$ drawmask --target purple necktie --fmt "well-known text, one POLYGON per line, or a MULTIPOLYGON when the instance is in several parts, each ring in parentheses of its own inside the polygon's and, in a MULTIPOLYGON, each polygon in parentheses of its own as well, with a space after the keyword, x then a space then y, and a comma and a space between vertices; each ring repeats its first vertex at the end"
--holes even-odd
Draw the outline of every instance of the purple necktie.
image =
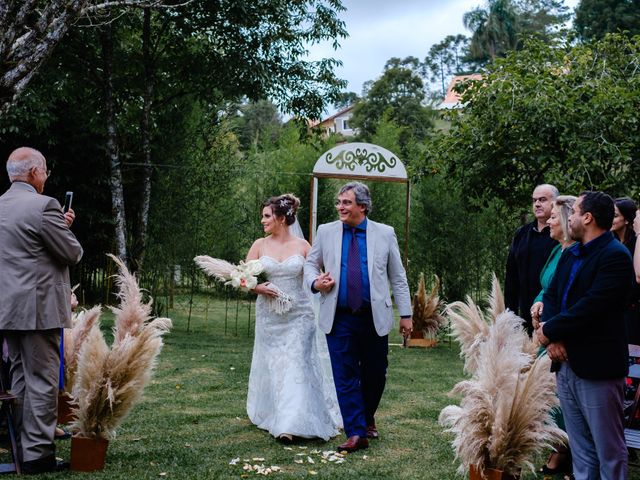
POLYGON ((352 236, 349 248, 347 270, 347 302, 350 309, 354 312, 360 309, 362 305, 362 284, 361 261, 358 242, 356 236, 356 228, 351 228, 352 236))

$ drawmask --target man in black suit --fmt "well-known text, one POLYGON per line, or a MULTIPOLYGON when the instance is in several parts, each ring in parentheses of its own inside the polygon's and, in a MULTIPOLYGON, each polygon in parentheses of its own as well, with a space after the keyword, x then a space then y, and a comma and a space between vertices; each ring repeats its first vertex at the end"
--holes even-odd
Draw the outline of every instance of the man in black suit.
POLYGON ((546 348, 557 372, 557 389, 566 424, 573 461, 573 471, 576 480, 593 479, 625 479, 627 474, 627 451, 624 438, 623 417, 623 394, 624 378, 628 372, 628 349, 625 331, 624 314, 634 279, 632 260, 626 247, 615 239, 610 230, 614 214, 614 203, 610 196, 600 192, 583 192, 575 203, 569 221, 570 236, 578 242, 563 253, 550 286, 543 297, 544 308, 541 325, 537 332, 538 338, 546 348))
POLYGON ((530 336, 533 331, 530 309, 541 289, 540 274, 552 250, 558 243, 550 237, 549 227, 546 222, 550 217, 554 199, 560 194, 555 186, 547 184, 535 186, 532 196, 532 209, 535 219, 517 230, 511 244, 506 266, 505 285, 505 303, 507 307, 521 317, 524 321, 524 325, 530 336))

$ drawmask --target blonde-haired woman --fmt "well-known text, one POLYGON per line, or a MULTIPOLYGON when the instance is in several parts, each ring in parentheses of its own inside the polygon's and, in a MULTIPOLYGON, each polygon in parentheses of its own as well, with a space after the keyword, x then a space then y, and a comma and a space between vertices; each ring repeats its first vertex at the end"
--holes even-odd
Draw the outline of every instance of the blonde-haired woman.
POLYGON ((247 409, 250 420, 260 428, 268 431, 280 441, 290 443, 295 437, 328 439, 338 434, 341 420, 332 378, 326 374, 329 370, 328 355, 320 356, 321 349, 327 350, 326 340, 316 334, 315 316, 308 293, 303 288, 303 266, 310 247, 308 242, 291 231, 296 224, 296 213, 300 202, 293 194, 286 194, 270 198, 263 205, 261 224, 267 236, 254 241, 246 260, 260 260, 264 267, 268 281, 257 285, 253 292, 257 293, 255 337, 247 400, 247 409), (287 313, 277 313, 269 309, 268 297, 274 296, 271 283, 292 297, 292 307, 287 313), (319 342, 319 338, 325 341, 324 345, 319 342))
MULTIPOLYGON (((534 301, 531 310, 533 325, 536 330, 539 326, 539 322, 544 306, 542 301, 545 290, 548 288, 555 273, 557 265, 563 251, 575 242, 570 236, 568 220, 572 212, 573 205, 577 197, 573 196, 566 195, 555 198, 550 218, 546 221, 550 228, 550 237, 558 241, 558 245, 552 250, 540 275, 542 289, 534 301)), ((551 454, 547 462, 539 471, 547 476, 557 473, 568 473, 572 471, 570 450, 564 445, 559 445, 551 454)), ((552 410, 551 415, 555 422, 561 429, 566 430, 562 413, 559 407, 552 410)))

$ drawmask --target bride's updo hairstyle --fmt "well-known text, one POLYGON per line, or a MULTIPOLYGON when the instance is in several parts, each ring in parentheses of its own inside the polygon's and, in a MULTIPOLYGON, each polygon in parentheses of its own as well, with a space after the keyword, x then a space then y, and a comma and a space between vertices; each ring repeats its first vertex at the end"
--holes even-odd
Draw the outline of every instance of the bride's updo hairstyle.
POLYGON ((291 226, 295 221, 296 217, 296 213, 300 204, 300 200, 292 194, 289 193, 278 196, 271 197, 267 201, 263 203, 263 207, 271 207, 273 214, 277 217, 284 217, 286 224, 291 226))

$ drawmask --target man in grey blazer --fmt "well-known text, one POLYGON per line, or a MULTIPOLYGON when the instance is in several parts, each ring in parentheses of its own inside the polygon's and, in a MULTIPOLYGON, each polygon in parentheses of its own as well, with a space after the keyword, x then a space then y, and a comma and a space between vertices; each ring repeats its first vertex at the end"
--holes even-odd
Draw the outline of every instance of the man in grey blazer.
POLYGON ((11 363, 12 391, 17 397, 15 421, 18 432, 18 451, 23 473, 40 473, 61 469, 55 457, 54 434, 57 416, 57 404, 60 358, 60 337, 62 328, 71 326, 69 266, 79 263, 83 253, 81 246, 69 228, 75 217, 72 209, 63 214, 60 204, 53 198, 42 195, 44 185, 49 175, 45 157, 35 149, 23 147, 11 153, 7 162, 7 172, 12 185, 0 198, 0 328, 7 342, 11 363))
POLYGON ((304 267, 305 282, 314 293, 320 292, 319 327, 326 335, 337 394, 347 439, 337 450, 350 452, 368 447, 368 440, 379 437, 374 417, 385 386, 388 348, 388 334, 395 323, 390 292, 392 288, 401 319, 400 333, 407 336, 412 330, 411 297, 395 234, 392 227, 372 221, 367 218, 372 206, 369 190, 363 183, 351 182, 340 188, 336 205, 340 220, 320 226, 304 267))

